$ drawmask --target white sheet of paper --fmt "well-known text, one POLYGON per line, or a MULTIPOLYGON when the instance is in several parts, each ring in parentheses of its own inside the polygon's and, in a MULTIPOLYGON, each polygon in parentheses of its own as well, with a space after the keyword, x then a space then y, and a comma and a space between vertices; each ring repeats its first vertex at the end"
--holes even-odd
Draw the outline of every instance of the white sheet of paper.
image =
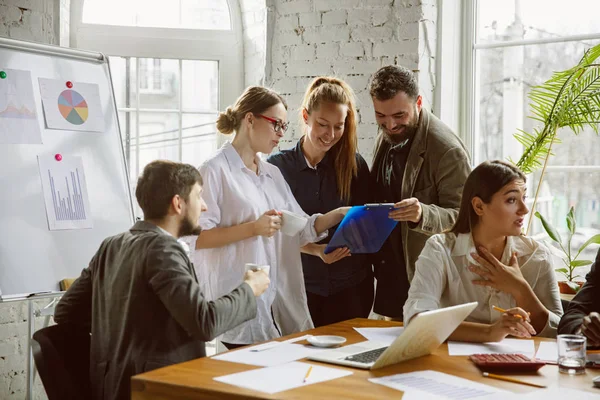
POLYGON ((510 393, 497 388, 447 374, 436 371, 428 370, 399 374, 378 378, 372 378, 368 381, 379 384, 398 390, 405 392, 403 399, 407 398, 422 399, 456 399, 477 398, 491 395, 502 392, 505 396, 510 393))
POLYGON ((212 357, 213 359, 252 365, 267 367, 279 365, 304 358, 317 353, 324 351, 329 349, 324 349, 289 343, 283 343, 270 347, 271 342, 259 345, 232 351, 226 352, 212 357), (260 349, 268 346, 271 348, 261 351, 253 351, 253 349, 260 349))
POLYGON ((276 367, 262 368, 214 378, 214 380, 240 387, 272 394, 291 389, 304 386, 335 379, 350 375, 354 372, 335 368, 331 368, 317 365, 312 365, 312 369, 308 379, 304 383, 304 378, 312 364, 297 362, 291 362, 276 367))
MULTIPOLYGON (((518 393, 518 399, 529 400, 562 400, 566 399, 581 400, 585 400, 600 399, 600 394, 597 394, 569 388, 561 387, 551 387, 544 389, 536 389, 528 393, 518 393)), ((486 400, 507 400, 506 394, 499 394, 490 397, 486 397, 486 400)))
POLYGON ((63 160, 57 161, 54 155, 38 155, 38 161, 48 222, 49 230, 87 229, 94 227, 92 219, 82 158, 78 156, 72 156, 61 154, 63 160))
POLYGON ((396 338, 403 332, 404 327, 378 328, 355 328, 354 329, 368 340, 378 342, 390 346, 396 338))
POLYGON ((500 342, 476 343, 462 342, 448 341, 448 351, 450 356, 468 356, 474 354, 504 354, 515 353, 522 354, 530 358, 534 357, 535 349, 534 340, 516 339, 505 339, 500 342))
POLYGON ((542 361, 551 362, 556 364, 558 359, 558 350, 556 340, 551 342, 540 342, 538 349, 536 353, 535 358, 542 361))
POLYGON ((39 124, 30 72, 24 70, 0 69, 6 73, 6 77, 0 80, 0 143, 7 144, 42 144, 42 139, 39 124))
POLYGON ((49 129, 103 132, 105 128, 104 119, 98 85, 90 83, 72 82, 72 88, 66 87, 66 80, 60 80, 43 78, 39 78, 39 83, 42 102, 46 124, 49 129))

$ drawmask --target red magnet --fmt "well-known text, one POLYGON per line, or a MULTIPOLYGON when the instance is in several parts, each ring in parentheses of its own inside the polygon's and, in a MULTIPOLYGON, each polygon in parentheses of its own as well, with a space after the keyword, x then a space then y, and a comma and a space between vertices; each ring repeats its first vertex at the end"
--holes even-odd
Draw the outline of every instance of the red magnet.
POLYGON ((63 157, 62 156, 61 154, 56 154, 55 157, 56 161, 61 161, 63 157))
POLYGON ((66 85, 68 88, 72 88, 73 87, 73 83, 70 81, 68 81, 67 80, 66 85))

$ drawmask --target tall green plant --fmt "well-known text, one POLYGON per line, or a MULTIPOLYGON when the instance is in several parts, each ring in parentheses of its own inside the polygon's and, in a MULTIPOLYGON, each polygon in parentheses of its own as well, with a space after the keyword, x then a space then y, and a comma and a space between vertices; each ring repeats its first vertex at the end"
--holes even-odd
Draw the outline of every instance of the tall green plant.
MULTIPOLYGON (((533 87, 528 96, 533 114, 531 118, 542 123, 541 128, 535 128, 531 134, 521 130, 515 137, 525 148, 524 152, 516 164, 524 173, 528 174, 543 167, 531 211, 535 211, 535 207, 549 157, 552 153, 552 145, 558 141, 557 132, 559 128, 569 128, 577 135, 588 125, 598 134, 598 125, 600 121, 600 44, 587 50, 577 65, 567 70, 554 73, 552 77, 542 85, 533 87)), ((531 225, 531 219, 527 229, 527 233, 531 225)))

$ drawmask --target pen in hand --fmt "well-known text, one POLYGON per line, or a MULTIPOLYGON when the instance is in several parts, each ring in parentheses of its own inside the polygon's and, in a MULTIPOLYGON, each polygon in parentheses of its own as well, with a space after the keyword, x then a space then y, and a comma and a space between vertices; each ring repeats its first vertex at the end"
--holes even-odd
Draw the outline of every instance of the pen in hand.
POLYGON ((304 378, 303 383, 306 383, 311 373, 313 367, 311 366, 310 366, 304 378))
MULTIPOLYGON (((507 310, 501 308, 496 306, 492 306, 493 309, 499 312, 503 313, 507 313, 507 310)), ((510 314, 517 318, 523 319, 523 317, 521 315, 517 314, 510 314)))

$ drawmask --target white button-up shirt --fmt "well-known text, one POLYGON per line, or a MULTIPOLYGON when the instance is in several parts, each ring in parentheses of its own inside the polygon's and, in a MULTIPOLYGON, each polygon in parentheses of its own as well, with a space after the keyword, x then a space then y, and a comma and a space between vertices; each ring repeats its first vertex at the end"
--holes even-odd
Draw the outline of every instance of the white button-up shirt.
POLYGON ((245 272, 245 263, 270 264, 270 286, 257 300, 258 313, 255 319, 246 322, 224 334, 221 340, 228 343, 247 344, 268 340, 281 336, 272 321, 271 310, 283 335, 314 328, 308 309, 299 247, 326 238, 327 230, 318 236, 313 225, 319 214, 308 216, 297 203, 290 189, 278 168, 257 158, 258 174, 247 168, 231 143, 227 141, 216 154, 199 168, 203 179, 203 196, 208 208, 200 217, 200 225, 205 231, 217 227, 229 227, 254 221, 270 209, 290 211, 308 217, 308 223, 298 235, 291 237, 278 232, 272 237, 256 236, 218 248, 194 250, 193 260, 200 285, 208 299, 213 300, 230 292, 242 282, 245 272))
MULTIPOLYGON (((471 280, 484 279, 468 269, 469 264, 479 265, 470 254, 477 252, 471 234, 458 234, 449 233, 434 235, 428 240, 417 261, 415 275, 411 283, 407 301, 404 306, 404 320, 409 321, 415 314, 425 311, 475 301, 479 302, 477 307, 465 321, 489 324, 495 322, 501 317, 501 313, 493 309, 493 305, 506 309, 517 307, 516 301, 512 295, 492 288, 473 284, 471 280)), ((521 273, 543 305, 549 310, 548 320, 543 330, 537 336, 555 337, 558 324, 563 312, 553 265, 553 256, 546 246, 530 238, 523 236, 509 236, 501 260, 503 264, 508 265, 512 254, 516 252, 521 273)))

